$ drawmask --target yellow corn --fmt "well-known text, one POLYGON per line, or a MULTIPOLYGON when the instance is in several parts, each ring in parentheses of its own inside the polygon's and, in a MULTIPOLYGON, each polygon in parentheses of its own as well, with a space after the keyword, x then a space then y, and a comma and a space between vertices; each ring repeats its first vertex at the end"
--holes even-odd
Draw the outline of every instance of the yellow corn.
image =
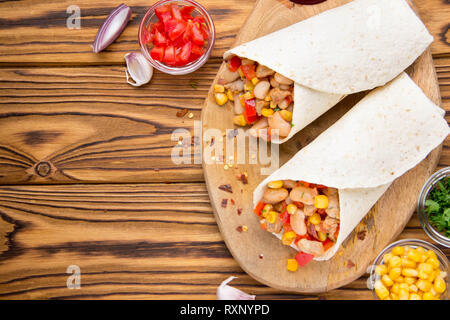
POLYGON ((235 125, 242 126, 246 126, 247 124, 247 123, 244 116, 241 114, 242 115, 238 115, 233 118, 233 122, 235 125))
POLYGON ((390 296, 391 300, 399 300, 398 294, 391 292, 389 296, 390 296))
POLYGON ((418 271, 414 269, 407 268, 402 270, 402 275, 406 277, 417 277, 418 275, 418 271))
POLYGON ((262 116, 267 117, 268 117, 274 114, 274 110, 272 109, 267 108, 263 108, 261 111, 262 116))
POLYGON ((275 109, 277 106, 277 104, 276 104, 272 101, 270 101, 270 108, 275 109))
POLYGON ((423 295, 423 300, 435 300, 435 297, 429 292, 425 292, 423 295))
POLYGON ((428 281, 432 282, 436 279, 435 278, 439 276, 440 272, 437 270, 433 271, 430 275, 427 276, 429 277, 425 277, 426 274, 422 271, 421 271, 419 273, 419 278, 423 279, 422 278, 423 277, 424 280, 428 280, 428 281), (421 272, 422 272, 422 277, 421 276, 421 272))
POLYGON ((442 278, 438 277, 435 280, 434 285, 433 287, 436 292, 441 294, 441 293, 445 292, 446 288, 446 284, 444 280, 442 278))
POLYGON ((429 280, 430 276, 431 275, 426 273, 422 270, 421 269, 418 273, 418 278, 425 280, 429 280))
POLYGON ((416 280, 415 278, 411 277, 405 277, 404 280, 405 283, 409 285, 414 284, 416 280))
POLYGON ((382 264, 383 265, 377 265, 375 269, 376 274, 380 275, 381 276, 385 275, 386 273, 387 275, 387 270, 388 272, 386 265, 382 264))
POLYGON ((319 231, 317 232, 319 240, 323 242, 324 241, 327 239, 327 233, 321 232, 319 231))
POLYGON ((241 78, 245 78, 245 76, 240 66, 238 69, 238 72, 241 78))
POLYGON ((308 218, 309 222, 315 225, 317 225, 321 223, 321 218, 319 214, 317 213, 315 213, 308 218))
POLYGON ((407 258, 415 262, 420 262, 422 254, 415 249, 411 249, 408 251, 407 258))
POLYGON ((392 253, 394 255, 400 256, 404 254, 405 249, 404 248, 400 246, 397 246, 393 248, 392 253))
POLYGON ((272 189, 278 189, 282 187, 283 185, 283 181, 279 180, 277 181, 271 181, 268 183, 268 187, 272 189))
POLYGON ((223 93, 225 92, 225 88, 224 86, 219 84, 215 84, 214 87, 214 92, 219 93, 223 93))
POLYGON ((242 106, 245 106, 245 101, 244 94, 240 95, 239 94, 239 98, 238 96, 240 102, 242 106))
POLYGON ((287 110, 281 110, 280 113, 281 117, 286 121, 289 122, 293 121, 292 120, 293 115, 292 112, 291 112, 287 110))
POLYGON ((397 279, 401 276, 401 272, 402 272, 401 268, 397 267, 393 268, 389 271, 389 277, 393 280, 395 281, 397 279))
POLYGON ((264 99, 264 101, 269 102, 272 100, 270 95, 267 95, 264 99))
POLYGON ((401 289, 405 290, 409 292, 409 285, 405 283, 400 283, 399 286, 399 290, 401 289))
POLYGON ((278 213, 274 211, 269 211, 271 212, 268 212, 265 218, 266 219, 268 223, 272 224, 276 222, 278 213))
POLYGON ((317 195, 316 197, 315 195, 314 205, 316 208, 321 209, 326 209, 328 206, 328 197, 324 195, 317 195))
POLYGON ((297 271, 298 269, 298 263, 296 259, 287 259, 287 270, 293 272, 297 271))
POLYGON ((296 233, 292 231, 287 232, 283 233, 282 239, 282 243, 285 245, 291 245, 292 243, 296 238, 296 233))
POLYGON ((260 80, 256 77, 254 77, 251 81, 253 84, 254 85, 258 84, 260 80))
POLYGON ((409 291, 406 290, 401 288, 400 290, 399 288, 399 300, 409 300, 409 291))
POLYGON ((397 256, 393 256, 389 261, 388 266, 389 264, 389 268, 394 268, 401 267, 401 258, 397 256))
POLYGON ((418 266, 418 270, 421 271, 425 272, 426 274, 430 274, 432 273, 434 268, 432 267, 434 266, 428 263, 420 263, 418 266))
POLYGON ((426 251, 425 255, 429 258, 436 258, 437 260, 437 256, 433 250, 430 250, 426 251))
POLYGON ((226 94, 222 93, 216 93, 215 95, 215 99, 218 105, 221 106, 228 102, 228 98, 226 94))
POLYGON ((438 269, 440 266, 440 264, 437 258, 431 257, 426 260, 427 263, 432 265, 434 267, 432 268, 438 269))
POLYGON ((295 204, 291 204, 287 205, 287 209, 286 207, 288 213, 292 215, 293 214, 297 211, 298 208, 297 207, 295 204))
POLYGON ((375 292, 380 299, 384 299, 388 297, 389 296, 389 292, 388 290, 381 281, 376 281, 374 285, 375 292))
POLYGON ((420 295, 416 293, 411 293, 413 294, 410 294, 409 300, 421 300, 421 299, 420 295))
POLYGON ((414 268, 412 269, 416 268, 416 264, 415 262, 410 260, 406 258, 402 258, 402 267, 407 268, 414 268))
POLYGON ((429 281, 425 280, 419 279, 416 284, 419 289, 425 292, 430 291, 431 287, 432 289, 432 285, 429 281))
POLYGON ((254 89, 254 84, 252 82, 246 81, 246 83, 244 85, 244 90, 248 92, 252 93, 254 89))
POLYGON ((424 253, 427 251, 422 247, 417 247, 416 250, 420 253, 424 253))
POLYGON ((231 90, 227 90, 227 93, 226 91, 227 96, 230 101, 234 101, 234 96, 232 91, 231 90))
POLYGON ((386 274, 382 276, 381 280, 386 287, 391 287, 394 283, 392 279, 386 274))
POLYGON ((399 289, 399 283, 394 283, 391 289, 391 292, 398 295, 399 289))
POLYGON ((272 211, 273 207, 274 206, 270 204, 266 204, 263 208, 261 212, 261 216, 265 218, 268 212, 272 211))
POLYGON ((383 258, 384 263, 388 263, 391 258, 393 257, 392 253, 388 253, 384 255, 383 258))
POLYGON ((414 284, 410 284, 409 286, 409 290, 410 292, 414 292, 417 293, 418 291, 418 287, 414 284))
POLYGON ((250 100, 254 98, 255 97, 253 93, 249 91, 244 94, 244 99, 246 100, 250 100))
POLYGON ((404 277, 402 276, 400 276, 394 280, 395 282, 399 283, 403 283, 404 281, 404 277))

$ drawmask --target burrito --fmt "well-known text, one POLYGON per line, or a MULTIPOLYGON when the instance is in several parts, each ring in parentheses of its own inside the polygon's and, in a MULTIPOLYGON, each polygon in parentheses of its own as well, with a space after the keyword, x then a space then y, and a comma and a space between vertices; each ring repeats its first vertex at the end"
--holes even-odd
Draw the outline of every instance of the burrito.
POLYGON ((252 126, 251 133, 255 136, 269 139, 272 133, 277 129, 278 136, 271 140, 275 143, 283 143, 335 105, 347 95, 381 86, 395 78, 417 59, 434 40, 424 25, 404 0, 356 0, 347 4, 325 12, 270 34, 241 45, 226 52, 224 56, 227 65, 215 87, 216 102, 223 106, 228 100, 233 102, 235 115, 233 121, 236 126, 252 126))
POLYGON ((421 90, 406 74, 402 73, 394 80, 386 85, 371 92, 339 120, 298 153, 290 160, 266 179, 253 192, 253 206, 263 228, 280 238, 285 245, 289 245, 301 252, 303 261, 316 260, 328 260, 335 254, 341 244, 388 188, 394 180, 421 162, 431 151, 442 143, 449 133, 449 127, 444 118, 444 111, 429 100, 421 90))

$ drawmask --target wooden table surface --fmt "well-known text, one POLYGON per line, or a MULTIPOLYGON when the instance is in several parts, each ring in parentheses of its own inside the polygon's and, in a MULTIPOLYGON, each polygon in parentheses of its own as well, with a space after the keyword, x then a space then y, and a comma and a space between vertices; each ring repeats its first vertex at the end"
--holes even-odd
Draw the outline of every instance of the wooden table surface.
MULTIPOLYGON (((202 106, 210 85, 222 61, 222 53, 232 45, 237 32, 256 1, 226 0, 201 0, 212 15, 218 36, 212 56, 205 66, 193 74, 175 77, 156 72, 150 84, 138 89, 125 83, 124 53, 138 50, 137 31, 139 22, 152 1, 127 0, 127 4, 133 8, 133 19, 120 38, 103 53, 93 54, 90 46, 99 26, 112 9, 123 1, 96 1, 80 0, 76 2, 81 11, 81 29, 67 29, 68 8, 74 2, 65 0, 51 1, 17 0, 0 2, 0 299, 215 299, 215 291, 220 282, 232 275, 238 276, 233 285, 262 299, 363 299, 372 297, 364 277, 342 288, 325 293, 301 295, 278 291, 258 283, 243 272, 231 256, 222 239, 213 216, 200 164, 175 165, 170 157, 175 141, 170 140, 174 128, 186 128, 192 132, 194 120, 199 120, 202 106), (67 289, 67 267, 75 264, 81 268, 81 289, 67 289), (188 108, 194 117, 177 117, 176 112, 188 108)), ((415 0, 420 15, 435 39, 432 49, 442 95, 442 106, 450 113, 450 2, 442 0, 415 0)), ((427 239, 415 214, 399 238, 427 239)), ((450 166, 450 138, 444 144, 439 167, 450 166)))

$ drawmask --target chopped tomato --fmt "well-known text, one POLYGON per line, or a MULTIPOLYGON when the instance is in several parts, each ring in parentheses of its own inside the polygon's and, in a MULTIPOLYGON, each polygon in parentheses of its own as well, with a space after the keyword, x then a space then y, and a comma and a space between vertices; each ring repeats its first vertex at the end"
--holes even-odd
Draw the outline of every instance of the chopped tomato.
POLYGON ((166 22, 165 27, 165 31, 170 40, 174 40, 181 36, 186 29, 186 22, 182 21, 179 21, 175 19, 171 19, 166 22))
POLYGON ((283 212, 280 216, 281 220, 283 224, 290 224, 290 216, 288 212, 287 211, 287 210, 283 212))
POLYGON ((245 100, 245 104, 244 107, 245 111, 243 114, 243 115, 245 119, 248 124, 251 124, 255 122, 259 119, 259 117, 256 110, 256 100, 254 99, 250 99, 252 100, 245 100))
POLYGON ((193 45, 192 48, 192 52, 191 56, 192 60, 193 61, 197 59, 201 56, 203 55, 204 51, 205 50, 201 47, 197 45, 193 45))
POLYGON ((192 48, 192 44, 191 42, 187 42, 181 49, 179 53, 178 55, 177 53, 177 65, 184 65, 188 63, 191 55, 192 48))
POLYGON ((308 264, 312 259, 313 261, 314 256, 313 255, 302 252, 300 252, 295 256, 295 260, 297 260, 299 266, 304 266, 308 264))
POLYGON ((322 242, 324 250, 325 251, 326 251, 331 248, 334 244, 333 240, 332 242, 328 237, 324 242, 322 242))
POLYGON ((265 203, 261 201, 261 203, 260 201, 254 209, 254 213, 259 216, 261 215, 261 212, 265 205, 266 205, 265 203))
POLYGON ((205 23, 205 20, 203 16, 197 16, 193 18, 193 21, 198 23, 200 24, 205 23))
POLYGON ((182 20, 182 14, 180 9, 178 5, 176 4, 172 4, 170 5, 172 16, 173 18, 178 20, 182 20))
POLYGON ((168 5, 162 5, 164 6, 157 7, 155 10, 155 14, 158 18, 160 21, 164 22, 171 18, 172 18, 171 9, 168 5))
POLYGON ((184 6, 181 10, 181 14, 184 18, 185 20, 193 18, 192 17, 191 15, 195 8, 196 7, 190 6, 184 6))
POLYGON ((174 46, 170 45, 172 46, 168 46, 165 48, 165 52, 163 62, 167 64, 168 65, 172 65, 172 66, 176 64, 175 50, 174 46))
POLYGON ((240 66, 241 66, 241 61, 243 60, 237 56, 233 56, 230 60, 228 66, 230 71, 233 72, 237 71, 240 66))
POLYGON ((254 65, 243 65, 242 64, 241 69, 243 73, 247 79, 247 80, 251 80, 256 77, 256 73, 255 68, 257 67, 253 64, 254 65))
POLYGON ((162 62, 164 57, 165 49, 166 48, 162 47, 154 46, 150 52, 151 57, 155 60, 160 61, 162 62))
POLYGON ((205 40, 205 39, 203 36, 203 35, 199 29, 196 25, 197 24, 192 24, 191 28, 192 34, 192 40, 195 44, 199 45, 203 45, 205 40))
POLYGON ((144 29, 143 32, 143 41, 145 44, 153 41, 154 35, 154 33, 153 33, 147 29, 144 29))
POLYGON ((167 44, 167 40, 165 36, 156 29, 155 32, 153 42, 155 46, 165 46, 167 44))

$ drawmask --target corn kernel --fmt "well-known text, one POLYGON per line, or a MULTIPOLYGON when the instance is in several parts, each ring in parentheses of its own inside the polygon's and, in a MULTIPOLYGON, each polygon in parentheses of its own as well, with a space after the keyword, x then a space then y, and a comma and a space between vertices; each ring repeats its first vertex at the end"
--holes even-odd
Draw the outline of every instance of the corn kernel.
POLYGON ((416 282, 416 278, 410 277, 405 277, 404 280, 405 283, 409 285, 414 284, 416 282))
POLYGON ((405 283, 400 283, 399 286, 399 290, 403 289, 404 290, 408 291, 409 293, 409 285, 405 283))
POLYGON ((416 294, 417 293, 414 293, 410 294, 409 300, 421 300, 421 299, 420 295, 416 294))
POLYGON ((328 206, 328 197, 324 195, 317 195, 316 197, 315 195, 314 205, 316 208, 321 209, 326 209, 328 206))
POLYGON ((412 292, 418 293, 417 292, 419 291, 418 287, 414 284, 410 284, 409 287, 409 291, 412 292))
POLYGON ((292 112, 291 112, 287 110, 281 110, 280 113, 281 116, 285 121, 290 122, 292 121, 293 116, 292 112))
POLYGON ((275 109, 277 106, 277 104, 272 101, 270 101, 270 108, 275 109))
POLYGON ((401 267, 401 258, 397 256, 393 256, 389 261, 388 266, 389 264, 389 268, 394 268, 401 267))
POLYGON ((254 77, 254 79, 253 77, 251 81, 253 84, 254 85, 258 84, 260 80, 256 77, 254 77))
POLYGON ((382 276, 381 280, 386 287, 389 287, 393 285, 394 283, 392 279, 386 274, 382 276))
POLYGON ((399 300, 398 294, 391 292, 389 296, 391 299, 392 300, 399 300))
POLYGON ((297 207, 295 204, 289 204, 286 209, 288 213, 292 215, 293 214, 297 211, 298 208, 297 207))
POLYGON ((389 272, 389 276, 392 280, 396 281, 395 280, 399 278, 402 272, 401 268, 397 267, 396 268, 392 268, 389 272))
POLYGON ((441 293, 445 292, 446 288, 446 284, 444 280, 442 278, 438 277, 437 277, 434 282, 434 286, 433 287, 436 292, 441 294, 441 293))
POLYGON ((431 257, 426 260, 427 263, 432 265, 434 267, 432 268, 438 269, 440 266, 440 264, 437 258, 431 257))
POLYGON ((272 181, 268 183, 268 187, 272 189, 278 189, 282 187, 283 185, 283 181, 279 180, 277 181, 272 181))
POLYGON ((316 213, 315 213, 309 217, 308 220, 311 223, 315 225, 317 225, 321 223, 321 218, 320 214, 316 213))
POLYGON ((419 289, 425 292, 430 291, 431 287, 432 289, 432 285, 429 281, 425 280, 419 279, 416 284, 419 289))
POLYGON ((266 219, 268 223, 272 224, 276 222, 278 214, 278 213, 274 211, 269 211, 271 212, 268 212, 265 218, 266 219))
POLYGON ((214 92, 219 93, 223 93, 225 92, 225 88, 224 86, 219 84, 215 84, 214 87, 214 92))
POLYGON ((439 273, 437 274, 443 279, 445 279, 447 276, 447 272, 439 270, 435 271, 439 273))
POLYGON ((254 89, 254 84, 252 82, 248 82, 248 80, 244 85, 244 90, 247 91, 248 94, 249 92, 252 93, 254 89))
POLYGON ((416 264, 415 262, 410 260, 406 258, 402 258, 402 267, 407 268, 412 268, 412 269, 416 268, 416 264))
POLYGON ((388 272, 386 265, 382 264, 383 265, 377 265, 375 269, 376 274, 380 275, 381 276, 385 275, 386 273, 387 275, 387 270, 388 272))
POLYGON ((430 276, 431 275, 426 273, 422 270, 421 269, 418 273, 418 278, 425 280, 429 280, 430 276))
POLYGON ((322 241, 322 242, 326 240, 328 236, 327 237, 327 233, 319 231, 317 232, 319 240, 322 241))
POLYGON ((395 282, 402 283, 404 282, 404 277, 402 276, 400 276, 394 280, 395 282))
POLYGON ((285 245, 291 245, 292 243, 296 238, 296 233, 292 231, 287 232, 283 233, 282 239, 282 243, 285 245))
POLYGON ((388 263, 389 261, 393 256, 391 253, 388 253, 384 255, 383 258, 384 263, 388 263))
POLYGON ((423 295, 422 299, 425 300, 435 300, 435 297, 429 292, 425 292, 423 295))
POLYGON ((261 111, 262 116, 267 117, 268 117, 274 114, 274 110, 272 109, 267 108, 263 108, 261 111))
POLYGON ((421 271, 419 271, 419 278, 430 281, 431 282, 433 282, 434 281, 436 277, 438 277, 440 272, 437 270, 436 270, 434 271, 425 278, 425 276, 428 274, 425 274, 422 270, 422 274, 421 275, 421 271), (420 276, 422 275, 422 277, 420 276))
POLYGON ((397 295, 398 295, 399 289, 399 283, 394 283, 391 289, 391 292, 397 295))
POLYGON ((263 208, 261 212, 261 216, 265 218, 268 212, 272 211, 273 207, 274 206, 270 204, 266 204, 263 208))
POLYGON ((408 251, 407 258, 415 262, 420 262, 421 260, 422 254, 415 249, 411 249, 408 251))
POLYGON ((394 255, 400 256, 404 254, 404 250, 405 251, 403 247, 399 246, 397 246, 393 248, 392 253, 394 255))
POLYGON ((243 95, 245 100, 250 100, 254 98, 255 97, 253 93, 251 92, 247 92, 243 95))
POLYGON ((287 267, 286 267, 288 271, 294 272, 298 270, 298 263, 296 259, 287 259, 287 267))
POLYGON ((422 247, 417 247, 416 250, 420 253, 424 253, 427 251, 422 247))
POLYGON ((272 100, 270 95, 267 95, 264 99, 264 101, 269 102, 272 100))
POLYGON ((409 300, 409 291, 406 290, 401 288, 400 290, 399 288, 399 300, 409 300))
POLYGON ((226 95, 227 93, 227 96, 230 101, 234 101, 234 96, 231 90, 227 90, 226 95))
POLYGON ((414 269, 411 269, 407 268, 402 270, 402 275, 406 277, 417 277, 418 273, 418 271, 414 269))
POLYGON ((233 122, 235 125, 242 126, 246 126, 247 124, 247 123, 244 116, 241 114, 242 115, 238 115, 233 118, 233 122))
POLYGON ((381 281, 376 281, 374 285, 375 292, 380 299, 384 299, 388 297, 389 296, 389 292, 388 290, 381 281))
POLYGON ((429 258, 436 258, 437 260, 437 256, 436 253, 432 250, 427 250, 429 251, 426 251, 425 255, 429 258))
POLYGON ((228 98, 226 94, 222 93, 216 93, 215 96, 216 103, 220 106, 221 106, 228 102, 228 98))

